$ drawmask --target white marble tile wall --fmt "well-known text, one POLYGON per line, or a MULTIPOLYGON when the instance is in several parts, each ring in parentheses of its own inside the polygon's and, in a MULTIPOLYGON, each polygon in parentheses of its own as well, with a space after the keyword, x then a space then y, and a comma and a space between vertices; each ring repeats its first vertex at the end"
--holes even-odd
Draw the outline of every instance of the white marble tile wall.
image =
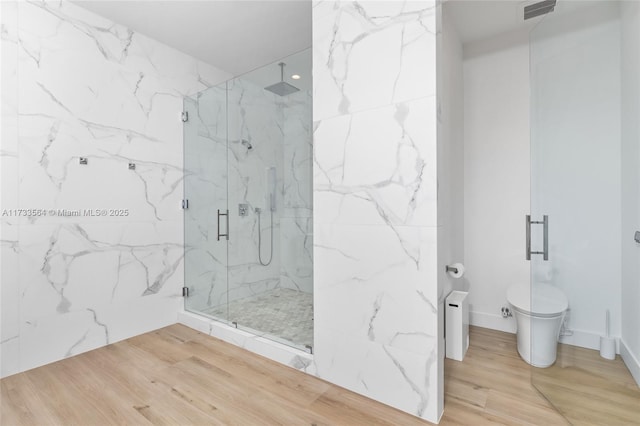
POLYGON ((311 136, 312 128, 312 99, 310 91, 300 91, 285 97, 284 124, 284 210, 283 217, 311 217, 313 213, 312 178, 312 169, 313 153, 311 136))
MULTIPOLYGON (((0 2, 0 20, 1 28, 0 51, 0 61, 2 65, 0 85, 1 98, 0 139, 0 209, 5 205, 17 205, 17 187, 18 155, 17 82, 18 35, 17 24, 17 2, 0 2)), ((1 285, 0 293, 0 378, 19 370, 19 330, 20 326, 19 289, 17 285, 1 285)), ((0 283, 18 282, 18 261, 19 257, 18 230, 16 218, 0 217, 0 283)))
POLYGON ((229 300, 235 300, 255 295, 278 286, 280 281, 280 220, 284 206, 282 194, 283 180, 283 106, 278 97, 244 77, 232 79, 228 84, 229 119, 228 192, 230 235, 228 252, 229 272, 229 300), (255 208, 262 209, 261 217, 262 259, 266 264, 271 254, 270 242, 271 236, 271 214, 269 207, 267 175, 265 170, 270 167, 276 167, 276 209, 273 213, 273 253, 271 262, 267 267, 259 264, 258 249, 258 215, 255 208), (241 202, 249 205, 249 215, 241 218, 238 214, 238 207, 241 202), (252 148, 242 144, 243 139, 251 144, 252 148))
POLYGON ((315 337, 314 360, 318 375, 327 380, 433 422, 439 419, 443 395, 438 387, 438 371, 443 361, 438 353, 439 328, 437 254, 438 222, 437 217, 436 54, 436 1, 409 1, 315 2, 313 8, 314 229, 314 291, 315 337))
POLYGON ((281 240, 281 287, 294 289, 308 293, 313 293, 313 206, 312 173, 313 165, 312 128, 312 100, 310 91, 301 91, 287 96, 284 114, 284 180, 283 185, 284 209, 280 224, 281 240))
POLYGON ((180 117, 184 97, 230 77, 225 73, 65 1, 57 2, 3 2, 2 53, 2 115, 15 109, 17 125, 2 130, 2 210, 43 209, 47 215, 24 217, 10 213, 2 217, 2 376, 12 374, 176 322, 182 299, 179 294, 183 281, 182 183, 182 124, 180 117), (79 216, 52 215, 51 211, 80 209, 79 216), (107 216, 85 216, 84 209, 107 210, 107 216), (87 157, 88 165, 80 165, 78 157, 87 157), (16 93, 3 90, 7 87, 18 88, 16 93), (129 162, 135 163, 135 170, 128 170, 129 162))

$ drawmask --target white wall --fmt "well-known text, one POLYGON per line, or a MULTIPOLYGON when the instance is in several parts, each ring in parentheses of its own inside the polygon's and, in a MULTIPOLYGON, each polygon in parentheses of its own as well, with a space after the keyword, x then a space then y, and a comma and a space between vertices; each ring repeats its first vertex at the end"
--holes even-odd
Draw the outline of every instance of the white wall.
POLYGON ((640 230, 640 135, 640 4, 636 2, 623 2, 622 7, 622 102, 622 280, 621 295, 622 303, 621 356, 640 385, 640 308, 640 246, 633 239, 634 232, 640 230))
POLYGON ((429 0, 410 2, 317 2, 313 8, 314 230, 314 361, 319 377, 435 423, 440 418, 443 395, 437 386, 442 360, 438 356, 438 304, 437 240, 440 230, 437 213, 436 54, 436 1, 429 0))
MULTIPOLYGON (((620 25, 618 3, 595 4, 579 10, 580 16, 564 15, 541 23, 532 35, 531 53, 532 123, 532 183, 532 213, 538 217, 543 214, 549 214, 549 262, 541 262, 539 256, 532 260, 534 282, 547 281, 559 287, 567 295, 571 311, 568 325, 574 334, 560 339, 567 343, 599 350, 599 336, 605 332, 605 310, 610 310, 612 336, 620 336, 621 241, 620 152, 620 25), (537 274, 541 269, 546 270, 544 274, 537 274)), ((539 226, 535 234, 540 235, 539 226)))
POLYGON ((444 393, 444 367, 445 347, 444 300, 452 290, 466 290, 462 279, 455 280, 445 272, 446 265, 459 262, 464 264, 464 153, 463 62, 463 49, 446 3, 440 9, 439 19, 437 70, 438 97, 438 127, 437 131, 438 143, 437 155, 438 169, 438 201, 437 205, 439 229, 438 240, 438 306, 441 325, 438 356, 442 360, 438 378, 439 392, 444 393))
POLYGON ((500 317, 500 307, 506 304, 506 291, 509 286, 516 283, 529 284, 529 264, 525 259, 525 216, 529 211, 529 53, 527 32, 516 32, 488 40, 464 45, 464 258, 467 269, 465 281, 468 289, 472 324, 514 332, 515 320, 500 317))
MULTIPOLYGON (((445 266, 457 262, 464 263, 464 99, 463 50, 462 45, 451 19, 450 13, 445 2, 442 8, 441 36, 438 60, 438 102, 439 106, 438 127, 438 217, 442 231, 438 240, 439 254, 439 271, 445 271, 445 266)), ((441 274, 443 281, 441 298, 446 296, 451 290, 467 290, 464 279, 453 279, 447 274, 441 274)))
POLYGON ((2 66, 2 110, 19 116, 16 127, 2 130, 2 209, 128 209, 128 216, 73 217, 45 216, 20 217, 2 216, 2 310, 1 363, 3 376, 48 363, 176 322, 181 303, 180 290, 183 284, 182 181, 182 124, 180 116, 184 96, 229 78, 228 74, 66 2, 2 3, 2 66), (79 157, 88 157, 88 165, 79 165, 79 157), (136 163, 136 170, 128 170, 128 162, 136 163), (5 61, 5 53, 15 60, 5 61), (16 91, 5 92, 7 86, 16 91))
MULTIPOLYGON (((619 335, 620 323, 619 276, 620 206, 619 49, 618 9, 615 4, 601 4, 579 10, 580 20, 574 15, 543 21, 533 33, 531 75, 529 32, 517 32, 465 45, 465 256, 473 324, 515 332, 514 320, 500 318, 500 307, 506 304, 506 289, 514 283, 530 283, 530 265, 536 282, 545 281, 564 289, 572 308, 569 326, 574 332, 574 336, 563 338, 564 342, 593 348, 598 346, 598 337, 604 330, 604 309, 611 309, 613 335, 619 335), (530 210, 530 186, 536 201, 532 212, 533 216, 550 215, 550 262, 543 262, 535 255, 531 264, 525 260, 525 216, 530 210), (536 170, 530 170, 530 128, 536 140, 534 147, 536 170), (530 113, 530 90, 534 93, 535 110, 530 113), (530 124, 530 115, 537 121, 530 124)), ((541 233, 540 227, 533 226, 533 237, 541 233)), ((540 242, 534 237, 533 250, 540 242)))

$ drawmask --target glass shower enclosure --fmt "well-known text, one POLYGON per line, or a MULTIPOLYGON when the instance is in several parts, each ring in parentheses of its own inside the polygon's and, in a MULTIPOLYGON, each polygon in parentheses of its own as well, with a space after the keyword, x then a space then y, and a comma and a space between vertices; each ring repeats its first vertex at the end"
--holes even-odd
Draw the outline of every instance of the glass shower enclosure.
POLYGON ((313 343, 312 174, 311 56, 309 49, 230 80, 184 100, 184 191, 185 285, 188 289, 184 309, 310 352, 313 343))
MULTIPOLYGON (((543 286, 552 286, 565 295, 569 306, 560 329, 560 343, 555 363, 547 368, 532 368, 532 383, 571 424, 636 424, 640 419, 640 391, 616 351, 615 340, 633 342, 640 333, 636 306, 630 309, 624 305, 629 294, 639 294, 638 263, 640 246, 633 240, 634 229, 640 224, 638 216, 638 175, 636 171, 639 167, 637 126, 638 118, 638 73, 628 68, 629 62, 639 64, 640 44, 623 52, 623 46, 632 44, 624 24, 626 2, 562 1, 530 32, 531 126, 531 219, 539 222, 532 229, 532 246, 541 253, 531 256, 531 286, 533 311, 540 312, 551 303, 542 292, 543 286)), ((540 330, 533 328, 531 338, 533 353, 543 341, 540 330)), ((554 362, 550 360, 537 360, 542 363, 554 362)))

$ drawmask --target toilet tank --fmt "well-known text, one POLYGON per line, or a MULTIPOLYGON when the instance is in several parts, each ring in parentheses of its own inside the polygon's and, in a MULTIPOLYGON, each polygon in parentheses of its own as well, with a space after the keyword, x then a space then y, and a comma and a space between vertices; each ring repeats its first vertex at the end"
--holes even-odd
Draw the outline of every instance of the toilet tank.
POLYGON ((446 357, 455 360, 462 361, 465 355, 469 345, 469 323, 468 292, 456 291, 452 291, 447 297, 445 301, 445 339, 446 357))

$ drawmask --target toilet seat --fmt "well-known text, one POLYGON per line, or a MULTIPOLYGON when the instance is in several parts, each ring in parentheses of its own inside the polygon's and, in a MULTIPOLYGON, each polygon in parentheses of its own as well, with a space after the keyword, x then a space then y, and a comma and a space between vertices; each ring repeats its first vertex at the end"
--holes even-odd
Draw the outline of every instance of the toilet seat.
POLYGON ((513 307, 523 313, 536 316, 547 317, 556 316, 561 314, 568 309, 568 300, 565 294, 558 288, 548 284, 535 284, 532 290, 526 285, 520 285, 516 284, 511 286, 507 292, 507 300, 513 307), (533 307, 531 301, 532 292, 533 294, 533 307))

